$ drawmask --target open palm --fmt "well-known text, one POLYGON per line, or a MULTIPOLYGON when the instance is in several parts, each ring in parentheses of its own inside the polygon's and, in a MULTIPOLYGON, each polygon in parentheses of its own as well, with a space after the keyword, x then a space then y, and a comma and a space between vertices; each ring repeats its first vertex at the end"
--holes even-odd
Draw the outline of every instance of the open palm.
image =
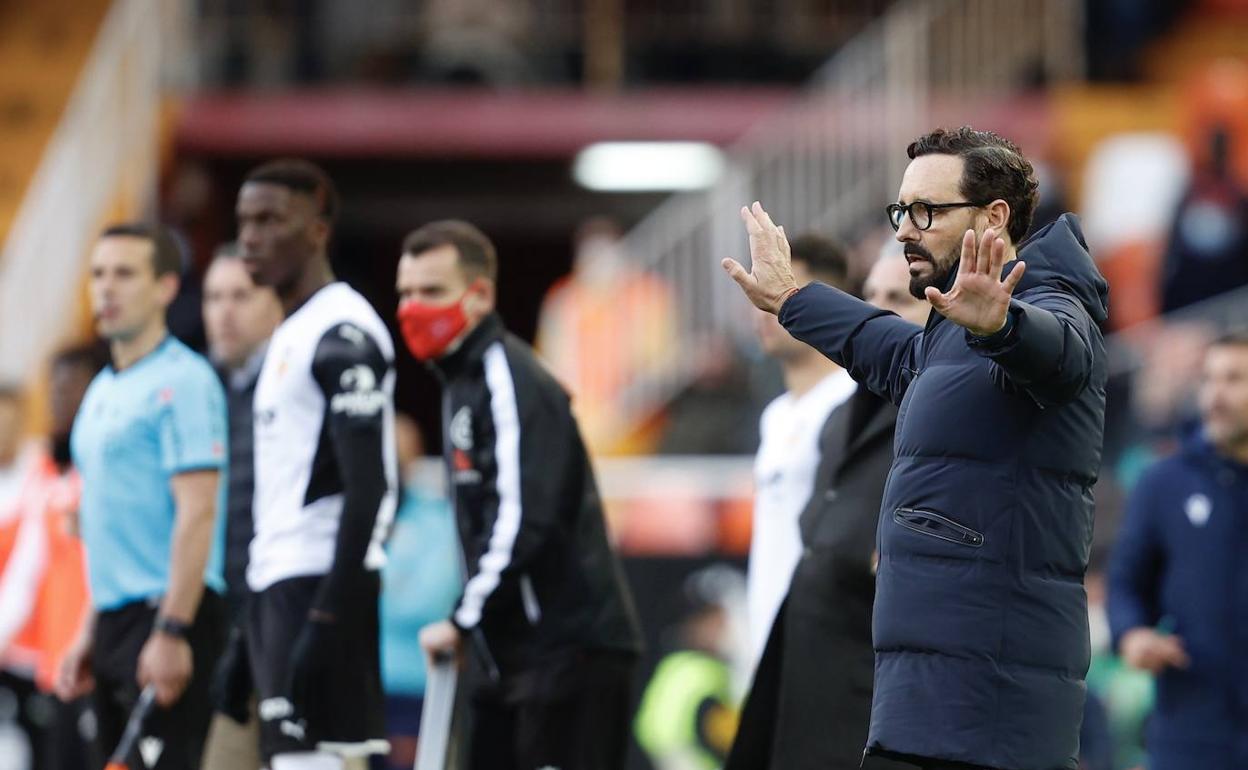
POLYGON ((945 317, 978 336, 987 336, 999 330, 1005 325, 1010 299, 1025 271, 1025 263, 1019 262, 1004 279, 1000 278, 1005 262, 1005 242, 991 229, 987 229, 977 245, 974 230, 968 230, 964 236, 960 263, 954 284, 946 294, 932 286, 925 289, 925 296, 934 309, 945 317))
POLYGON ((790 246, 783 228, 775 224, 759 202, 755 201, 751 207, 743 207, 740 212, 749 236, 752 269, 748 271, 735 260, 728 258, 722 259, 722 266, 744 291, 747 297, 756 307, 773 314, 778 314, 785 299, 798 289, 792 270, 790 246))

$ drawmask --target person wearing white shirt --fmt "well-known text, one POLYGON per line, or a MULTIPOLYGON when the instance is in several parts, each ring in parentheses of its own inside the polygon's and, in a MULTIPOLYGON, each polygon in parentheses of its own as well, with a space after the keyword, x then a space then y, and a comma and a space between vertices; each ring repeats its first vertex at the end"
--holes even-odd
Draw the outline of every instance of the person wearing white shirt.
MULTIPOLYGON (((759 312, 756 327, 762 349, 781 365, 786 391, 767 406, 760 420, 760 444, 755 463, 755 500, 747 585, 747 605, 751 659, 755 664, 760 657, 775 615, 786 593, 802 549, 798 520, 810 497, 819 460, 818 437, 829 413, 853 394, 857 386, 847 372, 809 346, 792 338, 770 314, 759 312)), ((800 285, 815 279, 844 290, 848 288, 848 264, 842 247, 821 235, 807 234, 794 239, 791 246, 794 273, 800 285)))

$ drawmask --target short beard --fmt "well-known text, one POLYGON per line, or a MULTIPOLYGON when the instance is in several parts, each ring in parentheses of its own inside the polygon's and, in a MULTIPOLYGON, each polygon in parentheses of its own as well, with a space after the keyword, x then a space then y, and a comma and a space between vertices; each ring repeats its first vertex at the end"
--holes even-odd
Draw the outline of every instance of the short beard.
POLYGON ((934 259, 928 250, 916 244, 908 244, 905 248, 905 253, 925 258, 933 268, 932 274, 926 277, 911 275, 909 281, 909 292, 915 299, 926 300, 926 289, 932 286, 942 291, 957 260, 958 253, 956 250, 950 252, 946 259, 944 268, 934 259))

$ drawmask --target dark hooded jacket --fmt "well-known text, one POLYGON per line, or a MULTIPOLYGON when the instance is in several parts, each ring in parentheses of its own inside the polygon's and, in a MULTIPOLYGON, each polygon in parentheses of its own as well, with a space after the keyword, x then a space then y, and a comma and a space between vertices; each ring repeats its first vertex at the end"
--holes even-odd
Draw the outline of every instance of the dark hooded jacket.
POLYGON ((779 320, 793 336, 819 349, 872 390, 899 405, 893 463, 885 489, 877 538, 880 555, 873 623, 875 680, 868 753, 895 758, 929 758, 1011 770, 1075 769, 1089 655, 1088 619, 1083 579, 1089 557, 1093 519, 1092 487, 1099 472, 1105 405, 1106 360, 1100 325, 1107 317, 1107 285, 1088 254, 1076 217, 1067 214, 1035 235, 1019 251, 1028 268, 1011 302, 1008 326, 992 338, 978 338, 933 312, 924 330, 820 283, 807 286, 784 303, 779 320))
POLYGON ((1191 661, 1185 669, 1168 667, 1157 678, 1157 708, 1149 724, 1148 744, 1149 767, 1158 770, 1225 770, 1248 767, 1248 665, 1243 654, 1248 647, 1248 466, 1218 453, 1200 433, 1190 436, 1180 452, 1149 467, 1132 491, 1110 563, 1108 614, 1115 649, 1119 649, 1123 635, 1134 628, 1160 626, 1179 636, 1191 661))

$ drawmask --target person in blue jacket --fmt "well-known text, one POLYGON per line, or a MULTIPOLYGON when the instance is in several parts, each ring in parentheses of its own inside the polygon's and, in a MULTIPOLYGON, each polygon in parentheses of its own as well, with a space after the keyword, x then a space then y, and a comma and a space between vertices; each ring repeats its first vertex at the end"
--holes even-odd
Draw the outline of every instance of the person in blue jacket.
POLYGON ((873 622, 875 678, 866 767, 874 755, 931 768, 992 768, 996 770, 1075 770, 1090 653, 1087 602, 1083 582, 1091 545, 1094 483, 1100 470, 1107 363, 1099 324, 1107 318, 1107 286, 1087 251, 1077 220, 1068 213, 1026 240, 1039 187, 1032 166, 1014 145, 996 134, 965 128, 932 132, 911 143, 897 202, 886 208, 909 265, 911 293, 933 305, 922 328, 818 282, 798 287, 790 269, 787 239, 760 204, 741 210, 750 238, 752 273, 731 259, 723 265, 757 307, 775 313, 791 335, 814 346, 879 395, 899 405, 892 463, 883 498, 878 534, 879 560, 873 622))
POLYGON ((1128 664, 1156 674, 1156 708, 1150 723, 1147 744, 1148 770, 1239 770, 1248 766, 1248 642, 1248 331, 1219 338, 1207 351, 1199 393, 1202 428, 1189 437, 1178 453, 1149 467, 1132 491, 1110 564, 1108 612, 1114 644, 1128 664))

